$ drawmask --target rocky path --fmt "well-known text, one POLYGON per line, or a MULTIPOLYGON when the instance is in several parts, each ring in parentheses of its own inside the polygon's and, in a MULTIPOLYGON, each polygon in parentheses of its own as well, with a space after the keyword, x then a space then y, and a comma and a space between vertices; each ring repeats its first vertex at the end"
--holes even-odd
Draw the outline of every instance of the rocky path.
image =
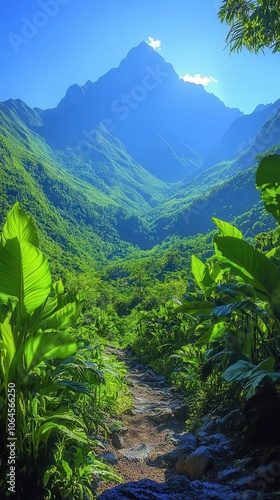
MULTIPOLYGON (((123 419, 125 427, 123 432, 113 434, 111 444, 105 455, 114 465, 114 470, 123 476, 126 481, 136 481, 147 477, 160 482, 164 482, 170 463, 170 456, 176 449, 185 432, 185 421, 187 417, 187 406, 183 402, 183 398, 176 393, 167 383, 164 377, 159 376, 145 366, 126 360, 129 371, 129 384, 133 394, 133 407, 123 419)), ((119 359, 123 357, 122 352, 115 351, 119 359)))
MULTIPOLYGON (((188 407, 181 396, 170 386, 164 378, 157 375, 148 367, 132 361, 126 355, 124 351, 108 348, 109 352, 126 362, 129 374, 128 378, 133 397, 133 407, 123 418, 124 429, 114 433, 106 451, 102 451, 103 459, 112 466, 116 472, 124 478, 125 484, 117 487, 113 484, 99 484, 98 499, 103 500, 223 500, 257 500, 271 497, 251 489, 259 479, 250 463, 253 463, 251 458, 240 459, 233 450, 231 441, 223 432, 225 425, 221 419, 212 420, 205 424, 195 436, 186 432, 185 422, 188 415, 188 407)), ((227 420, 231 422, 237 416, 233 415, 227 420)))

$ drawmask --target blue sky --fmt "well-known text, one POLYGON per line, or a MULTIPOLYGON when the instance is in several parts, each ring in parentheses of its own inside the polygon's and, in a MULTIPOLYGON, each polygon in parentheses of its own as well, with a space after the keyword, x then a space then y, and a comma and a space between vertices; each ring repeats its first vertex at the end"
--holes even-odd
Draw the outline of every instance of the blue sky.
POLYGON ((217 16, 220 0, 0 0, 1 23, 0 30, 0 101, 10 98, 20 98, 32 107, 37 106, 42 108, 55 107, 72 83, 82 85, 88 80, 94 81, 113 67, 117 66, 131 48, 152 37, 161 42, 160 53, 167 61, 171 62, 179 75, 192 77, 202 75, 211 81, 204 87, 219 97, 227 106, 239 108, 248 114, 260 103, 273 102, 279 98, 280 54, 273 55, 268 51, 257 56, 246 51, 229 56, 229 50, 225 48, 225 38, 229 27, 221 24, 217 16))

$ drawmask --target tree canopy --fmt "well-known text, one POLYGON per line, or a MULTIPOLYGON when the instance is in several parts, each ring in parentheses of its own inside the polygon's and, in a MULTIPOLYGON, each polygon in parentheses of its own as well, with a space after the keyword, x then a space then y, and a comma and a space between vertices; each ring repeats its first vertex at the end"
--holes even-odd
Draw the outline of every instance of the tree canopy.
POLYGON ((280 0, 223 0, 222 5, 219 10, 218 15, 221 21, 227 23, 230 27, 226 40, 227 44, 230 48, 230 52, 240 52, 244 47, 253 52, 257 53, 265 48, 271 49, 273 53, 280 51, 280 0))

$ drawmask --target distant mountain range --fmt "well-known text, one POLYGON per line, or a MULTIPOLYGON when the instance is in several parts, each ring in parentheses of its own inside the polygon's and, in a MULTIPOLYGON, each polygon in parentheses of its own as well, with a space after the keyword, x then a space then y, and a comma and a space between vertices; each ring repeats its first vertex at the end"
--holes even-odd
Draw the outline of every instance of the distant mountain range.
POLYGON ((259 194, 254 185, 257 156, 280 151, 280 99, 269 105, 260 104, 250 115, 244 115, 237 109, 229 109, 215 96, 206 92, 202 86, 184 82, 160 55, 144 42, 129 52, 118 68, 114 68, 94 83, 89 81, 82 87, 72 85, 57 107, 49 110, 33 109, 19 99, 6 101, 0 105, 0 223, 11 205, 18 200, 36 219, 48 252, 54 261, 74 259, 78 268, 82 266, 81 259, 88 265, 127 255, 136 246, 146 250, 172 236, 193 236, 213 229, 211 215, 230 221, 237 220, 245 233, 251 236, 273 226, 272 218, 263 212, 259 194))
POLYGON ((81 141, 94 141, 96 131, 101 124, 122 141, 130 155, 151 173, 163 180, 173 182, 193 174, 197 167, 201 165, 203 158, 214 146, 233 121, 244 115, 237 109, 227 108, 217 97, 206 92, 203 86, 185 82, 179 78, 171 64, 167 63, 161 56, 144 42, 132 49, 118 67, 111 70, 94 83, 89 81, 82 87, 72 85, 56 108, 43 111, 40 116, 43 125, 35 130, 46 139, 51 148, 62 149, 68 146, 76 146, 81 141))

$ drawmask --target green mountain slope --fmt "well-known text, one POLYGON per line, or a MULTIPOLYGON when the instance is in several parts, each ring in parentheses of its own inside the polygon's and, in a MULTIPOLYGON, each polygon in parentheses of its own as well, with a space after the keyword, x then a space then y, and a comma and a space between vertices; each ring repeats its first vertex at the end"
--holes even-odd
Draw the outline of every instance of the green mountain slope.
MULTIPOLYGON (((253 236, 262 231, 272 229, 275 225, 273 218, 266 213, 260 200, 260 195, 255 186, 255 180, 256 164, 243 172, 239 162, 222 162, 192 181, 185 187, 180 186, 177 192, 173 193, 171 200, 162 204, 148 214, 148 219, 159 242, 171 234, 183 237, 193 236, 213 229, 211 217, 214 216, 232 223, 238 217, 244 233, 248 236, 253 236)), ((275 151, 280 152, 280 147, 275 151)))
POLYGON ((73 267, 77 269, 84 269, 102 265, 111 259, 126 258, 134 253, 134 248, 149 249, 173 237, 192 237, 200 233, 206 233, 213 229, 212 216, 231 221, 237 219, 244 232, 250 236, 273 227, 272 219, 263 212, 259 194, 255 187, 256 153, 265 151, 269 145, 276 149, 279 142, 279 111, 267 121, 250 147, 239 156, 229 161, 222 161, 193 178, 186 178, 178 183, 168 184, 155 177, 140 166, 128 153, 121 141, 100 126, 93 137, 88 137, 76 146, 55 152, 33 129, 41 123, 40 111, 33 110, 20 100, 10 100, 0 105, 0 194, 1 198, 0 219, 4 217, 14 202, 18 201, 35 217, 43 238, 44 249, 52 258, 55 268, 73 267))
MULTIPOLYGON (((1 198, 0 219, 2 220, 13 203, 18 201, 35 217, 43 238, 44 249, 52 258, 53 262, 78 268, 83 268, 96 262, 103 263, 109 258, 125 256, 132 246, 122 240, 118 227, 122 221, 129 221, 130 216, 124 208, 130 206, 133 213, 137 212, 137 206, 144 210, 149 200, 153 200, 153 189, 152 176, 147 177, 146 170, 142 187, 141 183, 141 167, 130 163, 130 174, 123 168, 126 160, 129 164, 129 159, 123 157, 120 169, 117 154, 113 147, 108 152, 111 156, 111 161, 99 163, 100 173, 100 183, 88 182, 81 173, 89 166, 84 164, 79 176, 75 176, 66 168, 72 158, 67 156, 67 152, 59 157, 46 144, 42 138, 30 130, 19 116, 27 110, 26 120, 32 117, 32 110, 20 105, 20 113, 16 102, 14 109, 0 104, 0 194, 1 198), (122 179, 124 195, 116 180, 121 179, 125 172, 127 176, 122 179), (104 183, 104 188, 102 192, 102 176, 107 171, 108 178, 104 183), (108 189, 108 180, 111 176, 112 188, 108 189), (114 162, 115 173, 113 178, 111 166, 114 162), (133 183, 133 175, 137 177, 133 183)), ((154 199, 164 197, 164 192, 167 188, 162 182, 154 180, 159 190, 154 199)), ((82 157, 77 155, 74 157, 82 162, 82 157)))

